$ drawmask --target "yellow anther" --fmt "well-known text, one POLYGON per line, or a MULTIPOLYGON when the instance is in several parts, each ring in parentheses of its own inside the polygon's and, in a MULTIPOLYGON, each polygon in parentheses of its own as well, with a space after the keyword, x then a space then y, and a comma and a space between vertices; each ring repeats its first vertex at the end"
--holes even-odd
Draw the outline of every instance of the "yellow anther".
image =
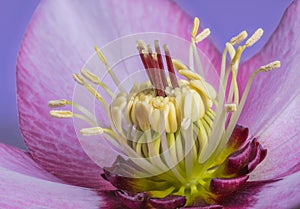
POLYGON ((113 95, 112 91, 110 90, 108 86, 107 86, 101 81, 100 81, 99 77, 89 71, 90 70, 85 69, 81 69, 81 73, 83 76, 84 77, 91 82, 95 84, 97 84, 101 86, 107 93, 108 94, 112 97, 113 95))
POLYGON ((225 104, 225 108, 226 112, 235 112, 237 109, 237 105, 234 103, 230 104, 225 104))
POLYGON ((67 101, 63 99, 61 100, 52 100, 48 102, 48 106, 51 108, 58 107, 64 107, 67 103, 67 101))
POLYGON ((141 40, 138 40, 137 42, 137 46, 140 48, 144 49, 142 52, 148 53, 147 48, 147 44, 141 40))
POLYGON ((268 64, 261 67, 260 70, 261 71, 265 72, 270 71, 274 69, 279 68, 281 66, 281 62, 279 61, 275 61, 273 62, 272 62, 268 64))
POLYGON ((151 122, 151 127, 154 131, 159 132, 160 130, 160 125, 161 115, 160 110, 155 108, 156 109, 153 109, 150 113, 149 118, 150 124, 151 122))
POLYGON ((73 77, 76 82, 81 85, 84 85, 85 82, 83 78, 78 74, 73 74, 73 77))
POLYGON ((201 42, 203 40, 209 36, 211 32, 209 28, 205 28, 207 29, 204 29, 201 33, 196 36, 195 41, 197 43, 201 42))
POLYGON ((85 128, 80 130, 80 133, 84 136, 100 135, 103 134, 104 131, 103 130, 101 127, 93 127, 89 128, 85 128))
POLYGON ((107 71, 120 91, 124 92, 124 90, 120 84, 119 80, 118 79, 108 64, 106 59, 104 55, 99 48, 95 46, 96 47, 94 47, 97 54, 99 58, 105 66, 107 70, 107 71))
POLYGON ((94 48, 98 56, 103 63, 104 65, 108 66, 107 60, 106 59, 101 50, 96 46, 94 48))
POLYGON ((245 30, 243 31, 236 36, 231 39, 230 42, 233 46, 239 44, 247 38, 248 34, 245 30))
POLYGON ((157 53, 153 52, 152 54, 152 58, 155 60, 157 60, 157 53))
POLYGON ((149 129, 150 127, 149 117, 150 105, 145 102, 137 102, 133 111, 135 111, 136 119, 139 127, 144 131, 149 129))
POLYGON ((183 76, 190 80, 198 80, 202 79, 201 76, 193 71, 189 70, 179 70, 178 73, 183 76))
POLYGON ((198 32, 200 24, 200 21, 198 17, 195 17, 194 20, 194 22, 192 30, 191 35, 193 39, 195 38, 198 32))
POLYGON ((216 93, 213 87, 209 84, 204 81, 200 80, 191 80, 191 83, 190 81, 191 86, 205 94, 208 98, 212 99, 216 98, 216 93))
POLYGON ((181 61, 176 59, 172 59, 172 62, 174 67, 177 71, 185 69, 187 69, 187 66, 181 62, 181 61))
POLYGON ((71 111, 59 110, 51 110, 50 113, 51 116, 55 118, 70 118, 74 117, 74 115, 71 111))
POLYGON ((90 70, 85 69, 81 69, 81 73, 86 79, 95 84, 98 84, 100 81, 100 79, 94 74, 89 71, 90 70))
POLYGON ((263 32, 263 29, 259 28, 260 29, 257 29, 253 35, 246 41, 245 46, 248 47, 252 46, 254 44, 260 39, 263 34, 264 30, 263 32))
POLYGON ((174 103, 170 102, 168 104, 169 108, 168 121, 170 129, 170 132, 173 133, 177 131, 178 127, 177 121, 176 108, 174 103))

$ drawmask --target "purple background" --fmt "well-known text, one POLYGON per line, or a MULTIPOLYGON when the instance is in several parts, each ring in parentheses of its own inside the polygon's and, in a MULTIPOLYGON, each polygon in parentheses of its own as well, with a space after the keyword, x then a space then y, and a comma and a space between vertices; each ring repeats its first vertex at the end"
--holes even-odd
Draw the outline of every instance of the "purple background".
MULTIPOLYGON (((261 27, 266 31, 262 41, 246 53, 246 58, 250 57, 262 47, 275 29, 284 11, 292 0, 254 0, 250 1, 230 0, 223 1, 217 0, 174 0, 192 16, 198 16, 204 23, 202 26, 211 28, 212 33, 211 38, 219 49, 222 50, 224 43, 230 39, 234 35, 245 29, 250 33, 254 32, 256 28, 261 27)), ((0 107, 0 142, 23 148, 25 148, 18 126, 16 99, 15 75, 16 57, 21 40, 31 16, 40 1, 38 0, 0 0, 0 25, 1 29, 0 38, 0 107)))

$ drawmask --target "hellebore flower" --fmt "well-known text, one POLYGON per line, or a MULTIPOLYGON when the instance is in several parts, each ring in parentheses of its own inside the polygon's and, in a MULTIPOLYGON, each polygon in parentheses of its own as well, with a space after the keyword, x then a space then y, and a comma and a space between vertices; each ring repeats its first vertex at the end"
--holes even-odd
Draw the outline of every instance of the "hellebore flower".
MULTIPOLYGON (((101 46, 118 37, 139 32, 162 32, 174 34, 189 40, 192 20, 181 11, 172 2, 153 0, 145 5, 140 1, 121 3, 117 1, 89 1, 88 4, 77 1, 48 1, 41 3, 29 26, 19 53, 17 70, 18 88, 18 100, 21 129, 30 152, 28 153, 4 145, 0 146, 1 181, 0 208, 84 208, 122 208, 126 205, 133 208, 140 208, 145 203, 157 208, 168 208, 181 207, 186 203, 198 207, 209 207, 248 208, 290 208, 298 205, 300 188, 298 127, 300 116, 297 110, 300 99, 297 84, 299 72, 297 68, 299 42, 297 32, 300 27, 300 1, 294 1, 285 14, 280 25, 262 51, 245 63, 241 64, 236 82, 234 72, 232 77, 233 101, 225 106, 228 111, 238 112, 239 91, 248 91, 246 84, 253 70, 265 71, 278 66, 278 62, 260 68, 261 64, 280 59, 282 63, 281 69, 264 75, 258 75, 254 80, 238 122, 246 128, 231 125, 220 112, 209 112, 215 98, 213 88, 207 83, 194 74, 183 70, 187 67, 179 61, 173 62, 175 68, 190 81, 195 90, 189 101, 203 103, 203 109, 193 105, 193 112, 184 112, 190 120, 178 120, 178 115, 166 125, 163 115, 158 128, 150 121, 144 121, 136 114, 129 118, 139 131, 144 132, 150 127, 161 132, 160 127, 165 126, 165 135, 169 137, 178 129, 172 122, 179 121, 190 131, 191 124, 199 119, 192 120, 194 111, 206 118, 208 129, 217 134, 224 134, 210 129, 209 118, 224 119, 221 124, 228 123, 232 130, 226 136, 229 142, 229 146, 224 145, 218 154, 222 159, 217 158, 205 169, 216 174, 213 178, 208 175, 209 181, 203 180, 203 187, 196 184, 173 189, 175 182, 165 184, 164 178, 174 180, 175 170, 170 169, 153 177, 146 176, 134 179, 130 176, 122 175, 113 169, 125 170, 124 165, 135 171, 140 171, 135 162, 118 158, 103 170, 86 155, 79 143, 71 120, 56 120, 49 117, 48 101, 57 98, 70 98, 74 87, 73 80, 70 75, 79 70, 92 53, 91 46, 101 46), (248 173, 261 163, 250 175, 250 182, 246 183, 248 173), (130 8, 131 4, 135 4, 135 13, 130 8), (148 187, 145 191, 140 187, 148 187)), ((214 69, 220 69, 222 57, 207 39, 196 45, 207 55, 214 69)), ((149 60, 150 48, 139 42, 140 58, 145 61, 145 68, 159 60, 158 54, 149 60)), ((239 49, 235 52, 232 46, 234 40, 226 46, 231 55, 232 67, 237 67, 239 49)), ((81 129, 82 134, 106 133, 105 127, 81 129)), ((53 111, 51 116, 64 117, 75 116, 71 111, 53 111)), ((173 90, 161 92, 159 86, 154 86, 155 94, 165 98, 165 94, 171 95, 173 90)), ((51 101, 49 106, 64 106, 68 100, 51 101)), ((79 84, 87 87, 86 81, 76 73, 74 77, 79 84)), ((188 168, 190 157, 188 151, 181 168, 188 168)), ((109 160, 110 152, 96 153, 105 160, 109 160)), ((169 50, 165 48, 168 69, 171 68, 169 50)), ((112 106, 120 104, 124 96, 120 93, 112 106)), ((193 134, 193 130, 205 126, 201 121, 190 133, 186 131, 183 135, 193 134)), ((86 70, 82 74, 92 81, 95 77, 86 70)), ((150 71, 149 76, 153 84, 160 83, 150 71)), ((181 83, 177 78, 173 79, 170 73, 172 87, 181 83)), ((131 146, 141 153, 146 151, 132 142, 131 146)), ((212 152, 208 152, 197 159, 205 161, 212 152)), ((97 54, 106 65, 101 52, 97 49, 97 54)), ((88 143, 89 147, 83 147, 88 150, 95 148, 88 143)), ((100 115, 99 119, 107 120, 104 115, 100 115)), ((262 33, 259 29, 254 39, 262 33)), ((155 159, 155 163, 167 164, 167 162, 159 162, 155 159)), ((187 175, 190 169, 186 169, 183 174, 187 175)), ((245 44, 252 45, 252 39, 245 44)), ((95 96, 100 98, 89 88, 95 96)), ((142 114, 146 111, 138 111, 142 114)), ((113 109, 119 113, 117 108, 113 109)))

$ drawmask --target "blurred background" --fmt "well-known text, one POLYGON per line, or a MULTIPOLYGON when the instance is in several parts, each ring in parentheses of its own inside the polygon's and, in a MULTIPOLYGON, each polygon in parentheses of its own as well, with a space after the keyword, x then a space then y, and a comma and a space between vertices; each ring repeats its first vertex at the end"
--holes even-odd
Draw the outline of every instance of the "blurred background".
MULTIPOLYGON (((221 52, 226 41, 243 30, 247 30, 250 34, 260 27, 264 29, 265 33, 261 41, 245 53, 245 59, 249 58, 262 48, 276 28, 285 10, 293 0, 254 0, 250 1, 230 0, 173 0, 192 17, 197 16, 201 19, 202 27, 209 27, 212 32, 210 37, 221 52)), ((18 49, 27 26, 40 0, 0 0, 0 26, 1 30, 0 39, 0 128, 0 142, 21 148, 26 149, 21 136, 18 126, 18 117, 16 99, 16 60, 18 49)))

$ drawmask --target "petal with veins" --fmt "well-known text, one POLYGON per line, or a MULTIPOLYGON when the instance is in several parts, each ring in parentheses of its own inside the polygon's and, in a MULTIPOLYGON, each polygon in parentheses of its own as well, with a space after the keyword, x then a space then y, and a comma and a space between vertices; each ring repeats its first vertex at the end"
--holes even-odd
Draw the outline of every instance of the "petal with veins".
POLYGON ((251 173, 251 178, 259 180, 266 179, 279 178, 284 176, 289 175, 300 170, 300 165, 299 161, 300 157, 300 143, 299 136, 300 126, 299 128, 300 120, 300 114, 299 110, 300 98, 300 94, 294 98, 292 103, 286 108, 281 112, 281 116, 276 119, 269 128, 267 128, 259 138, 259 142, 260 142, 268 149, 268 153, 265 160, 251 173))
POLYGON ((113 209, 117 208, 115 203, 111 202, 108 198, 109 196, 113 197, 110 192, 105 193, 101 193, 85 188, 68 185, 63 182, 44 170, 37 164, 32 159, 28 153, 6 145, 0 144, 0 193, 0 208, 12 208, 16 209, 31 208, 66 208, 64 209, 73 208, 106 208, 113 209))
MULTIPOLYGON (((298 69, 299 63, 298 55, 300 51, 300 41, 298 37, 300 29, 300 1, 296 0, 289 7, 286 11, 278 27, 266 45, 258 54, 242 65, 242 69, 239 70, 240 75, 239 80, 239 85, 245 85, 248 77, 254 70, 260 67, 262 63, 268 63, 278 59, 281 61, 281 68, 276 70, 271 73, 261 73, 255 78, 248 96, 248 98, 240 119, 240 124, 251 128, 250 132, 253 134, 259 134, 268 127, 272 125, 274 119, 282 116, 282 109, 291 102, 295 95, 299 93, 300 89, 298 83, 300 72, 298 69)), ((281 130, 285 129, 284 124, 281 129, 281 130)))
POLYGON ((272 182, 249 182, 247 186, 243 190, 231 197, 226 199, 223 204, 226 208, 299 208, 300 190, 300 172, 297 172, 280 180, 272 182))

